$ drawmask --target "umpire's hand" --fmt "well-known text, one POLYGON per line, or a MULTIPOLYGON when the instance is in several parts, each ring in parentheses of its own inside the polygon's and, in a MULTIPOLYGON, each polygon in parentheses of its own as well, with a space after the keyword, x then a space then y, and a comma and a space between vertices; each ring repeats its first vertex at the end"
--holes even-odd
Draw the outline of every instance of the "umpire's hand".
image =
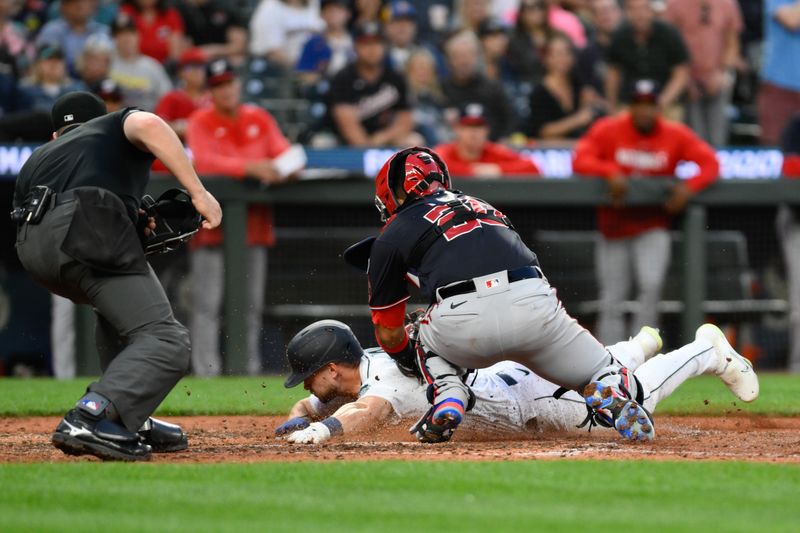
POLYGON ((192 202, 194 206, 203 218, 202 227, 206 229, 211 229, 220 225, 222 218, 222 211, 218 202, 211 193, 204 189, 201 191, 191 196, 192 202))

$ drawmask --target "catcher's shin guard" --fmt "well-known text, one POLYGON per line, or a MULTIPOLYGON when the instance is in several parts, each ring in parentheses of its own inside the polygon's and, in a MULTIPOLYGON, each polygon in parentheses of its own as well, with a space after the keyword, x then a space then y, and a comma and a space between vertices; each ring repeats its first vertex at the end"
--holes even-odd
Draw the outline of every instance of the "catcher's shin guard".
POLYGON ((432 406, 428 411, 410 430, 419 441, 429 443, 444 442, 450 439, 454 431, 462 421, 466 412, 474 406, 475 398, 472 392, 462 379, 466 373, 464 369, 453 365, 436 354, 426 353, 420 348, 418 352, 418 360, 421 372, 428 383, 428 399, 432 406))
POLYGON ((629 440, 654 440, 655 432, 652 416, 642 405, 644 396, 644 392, 637 378, 624 367, 606 367, 583 389, 583 397, 590 411, 586 421, 608 427, 613 427, 625 438, 629 440))

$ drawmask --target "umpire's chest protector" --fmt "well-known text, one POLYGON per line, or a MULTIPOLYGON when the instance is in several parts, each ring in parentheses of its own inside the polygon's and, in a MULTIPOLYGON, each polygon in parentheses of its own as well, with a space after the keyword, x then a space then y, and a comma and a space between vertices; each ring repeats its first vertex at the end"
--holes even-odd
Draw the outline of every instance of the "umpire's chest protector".
POLYGON ((114 274, 124 274, 143 273, 147 271, 147 264, 137 231, 121 199, 110 191, 95 187, 83 187, 74 189, 75 201, 69 206, 73 211, 67 232, 60 249, 75 260, 94 269, 114 274))

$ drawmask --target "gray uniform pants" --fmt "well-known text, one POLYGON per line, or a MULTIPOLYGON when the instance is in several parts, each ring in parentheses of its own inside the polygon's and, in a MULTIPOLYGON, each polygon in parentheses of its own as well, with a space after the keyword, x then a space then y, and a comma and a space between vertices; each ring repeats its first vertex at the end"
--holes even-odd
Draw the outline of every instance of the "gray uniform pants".
POLYGON ((75 344, 76 340, 75 327, 75 305, 69 299, 53 294, 51 300, 51 326, 50 330, 51 336, 52 369, 54 377, 58 379, 67 379, 74 378, 76 374, 76 351, 75 344))
POLYGON ((597 338, 605 344, 611 344, 629 336, 645 325, 658 327, 658 315, 657 308, 669 264, 671 251, 669 232, 665 229, 655 229, 630 238, 616 239, 606 239, 601 236, 596 249, 596 263, 600 297, 600 308, 597 327, 597 338), (638 307, 630 327, 626 327, 626 321, 622 304, 628 297, 633 279, 638 289, 638 307))
POLYGON ((786 205, 780 207, 776 221, 778 234, 782 247, 786 269, 788 298, 789 304, 789 325, 790 341, 788 361, 788 368, 790 372, 800 373, 800 222, 786 205))
POLYGON ((430 309, 420 328, 420 336, 425 350, 433 352, 454 365, 464 368, 484 368, 503 360, 512 360, 530 368, 543 378, 571 389, 580 390, 603 369, 611 365, 611 357, 602 344, 567 314, 557 297, 554 290, 545 279, 529 279, 509 283, 504 271, 482 278, 475 278, 479 292, 456 296, 441 300, 430 309), (492 288, 486 288, 488 281, 492 288))
POLYGON ((150 266, 145 273, 109 275, 85 266, 61 251, 61 246, 72 218, 75 202, 54 207, 38 225, 25 225, 18 234, 17 249, 20 260, 33 277, 53 292, 79 303, 87 303, 93 306, 97 315, 96 341, 103 373, 99 380, 89 386, 88 390, 101 394, 113 403, 125 427, 132 431, 137 431, 189 369, 190 349, 188 331, 174 318, 170 304, 158 279, 150 266))
MULTIPOLYGON (((192 367, 196 375, 205 377, 218 376, 222 373, 222 363, 219 340, 223 293, 224 258, 222 247, 204 247, 191 251, 190 256, 190 265, 192 280, 192 310, 190 318, 190 328, 193 348, 192 355, 192 367)), ((267 271, 267 247, 253 246, 248 248, 247 280, 248 286, 248 299, 246 312, 247 328, 248 374, 253 375, 259 374, 261 370, 260 346, 267 271)))

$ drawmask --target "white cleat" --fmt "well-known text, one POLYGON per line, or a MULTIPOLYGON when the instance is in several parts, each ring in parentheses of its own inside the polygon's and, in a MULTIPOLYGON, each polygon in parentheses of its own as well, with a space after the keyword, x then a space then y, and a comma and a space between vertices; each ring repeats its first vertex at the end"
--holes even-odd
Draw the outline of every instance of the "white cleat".
POLYGON ((750 361, 735 351, 722 331, 716 326, 712 324, 704 324, 696 330, 696 339, 709 341, 714 347, 719 359, 719 364, 716 373, 734 395, 744 402, 752 402, 759 396, 759 381, 750 361))
POLYGON ((648 326, 643 326, 638 333, 631 339, 638 342, 644 353, 644 360, 646 361, 650 359, 660 352, 663 346, 663 342, 658 329, 648 326))

